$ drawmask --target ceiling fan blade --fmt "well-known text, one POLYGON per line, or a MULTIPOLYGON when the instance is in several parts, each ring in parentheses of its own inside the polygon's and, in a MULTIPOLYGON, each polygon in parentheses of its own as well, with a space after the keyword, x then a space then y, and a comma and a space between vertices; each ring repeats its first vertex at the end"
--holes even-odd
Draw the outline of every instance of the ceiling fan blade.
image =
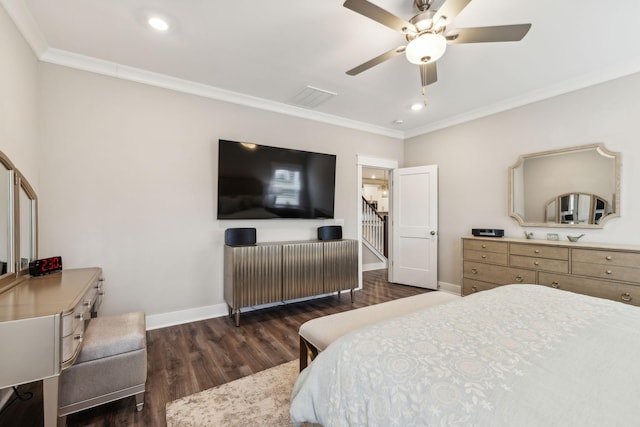
POLYGON ((433 18, 434 23, 438 21, 441 17, 445 17, 448 24, 472 1, 470 0, 447 0, 436 12, 433 18))
POLYGON ((349 75, 354 76, 375 66, 400 54, 404 53, 405 49, 405 46, 400 46, 400 47, 393 49, 374 58, 346 72, 349 75))
POLYGON ((424 87, 433 83, 437 82, 437 69, 436 62, 426 64, 422 64, 418 67, 420 68, 421 86, 424 87))
POLYGON ((449 44, 473 43, 486 42, 497 42, 520 41, 528 32, 532 24, 518 24, 516 25, 493 26, 487 27, 476 27, 455 29, 446 34, 446 38, 449 44))
POLYGON ((366 0, 346 0, 343 5, 345 7, 390 28, 404 33, 411 32, 417 32, 414 25, 369 2, 366 0))

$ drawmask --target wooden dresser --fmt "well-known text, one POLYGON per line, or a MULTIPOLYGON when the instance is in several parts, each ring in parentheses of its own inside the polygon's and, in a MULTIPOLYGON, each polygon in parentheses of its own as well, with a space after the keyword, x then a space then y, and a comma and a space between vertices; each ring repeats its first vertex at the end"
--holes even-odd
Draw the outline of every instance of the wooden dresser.
POLYGON ((58 402, 58 378, 61 371, 73 364, 81 348, 86 320, 96 314, 102 299, 102 268, 69 269, 39 277, 29 277, 0 294, 0 389, 43 379, 44 426, 52 427, 57 424, 58 402))
POLYGON ((463 237, 463 295, 507 284, 517 283, 538 284, 560 289, 623 302, 640 306, 640 247, 633 247, 525 239, 463 237))

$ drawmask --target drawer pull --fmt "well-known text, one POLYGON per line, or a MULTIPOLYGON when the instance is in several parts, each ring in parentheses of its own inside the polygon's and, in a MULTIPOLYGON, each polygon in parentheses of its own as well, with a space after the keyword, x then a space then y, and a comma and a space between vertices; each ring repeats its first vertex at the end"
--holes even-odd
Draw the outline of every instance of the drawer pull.
POLYGON ((481 244, 483 245, 481 246, 483 249, 487 247, 486 246, 485 244, 481 244))
POLYGON ((612 257, 610 256, 606 256, 605 259, 609 261, 613 260, 612 259, 612 257))
POLYGON ((606 273, 607 275, 611 275, 613 273, 612 270, 606 270, 606 273))
POLYGON ((533 253, 539 254, 540 252, 541 251, 537 249, 533 251, 535 252, 533 253))
POLYGON ((74 336, 74 339, 78 341, 82 341, 83 340, 83 336, 81 335, 78 335, 74 336))
POLYGON ((534 263, 535 266, 538 266, 539 264, 538 260, 537 262, 536 260, 534 263))
POLYGON ((632 298, 631 296, 628 292, 621 295, 621 297, 622 301, 629 302, 633 299, 632 298))
POLYGON ((474 274, 477 274, 478 272, 478 270, 474 268, 470 271, 474 274))
POLYGON ((472 292, 477 292, 477 288, 474 286, 472 286, 471 289, 472 292))
POLYGON ((488 257, 486 255, 482 255, 481 257, 482 259, 486 259, 488 257))
POLYGON ((84 320, 83 315, 83 313, 80 313, 76 315, 75 318, 81 321, 83 321, 84 320))
POLYGON ((523 280, 522 276, 517 276, 515 279, 516 282, 522 282, 523 280))
POLYGON ((551 284, 551 287, 557 289, 559 289, 560 285, 559 282, 555 281, 554 280, 551 284))

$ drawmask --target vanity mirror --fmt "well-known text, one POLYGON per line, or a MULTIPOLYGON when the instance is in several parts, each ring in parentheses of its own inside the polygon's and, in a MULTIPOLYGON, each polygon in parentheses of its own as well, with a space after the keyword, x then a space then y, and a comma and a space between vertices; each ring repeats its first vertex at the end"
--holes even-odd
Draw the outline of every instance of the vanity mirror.
POLYGON ((5 155, 0 152, 0 290, 1 288, 1 282, 11 280, 11 273, 15 272, 13 260, 14 238, 12 231, 14 223, 14 174, 13 165, 5 155))
POLYGON ((587 228, 601 228, 608 219, 619 215, 620 197, 620 154, 606 149, 603 144, 593 144, 571 148, 535 153, 520 156, 517 162, 509 168, 509 215, 517 220, 523 226, 587 228))
POLYGON ((20 281, 20 278, 28 274, 28 264, 37 258, 37 198, 35 192, 23 175, 19 172, 5 154, 0 151, 0 292, 10 288, 20 281))

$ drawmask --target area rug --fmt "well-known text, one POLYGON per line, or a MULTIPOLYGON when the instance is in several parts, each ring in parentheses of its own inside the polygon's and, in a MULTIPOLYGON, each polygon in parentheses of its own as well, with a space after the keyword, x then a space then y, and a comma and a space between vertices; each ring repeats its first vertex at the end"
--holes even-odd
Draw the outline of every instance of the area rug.
POLYGON ((299 360, 295 360, 254 374, 168 403, 166 409, 166 419, 168 427, 202 427, 206 426, 229 427, 261 426, 266 427, 282 427, 293 426, 289 418, 290 397, 293 386, 299 372, 299 360))

